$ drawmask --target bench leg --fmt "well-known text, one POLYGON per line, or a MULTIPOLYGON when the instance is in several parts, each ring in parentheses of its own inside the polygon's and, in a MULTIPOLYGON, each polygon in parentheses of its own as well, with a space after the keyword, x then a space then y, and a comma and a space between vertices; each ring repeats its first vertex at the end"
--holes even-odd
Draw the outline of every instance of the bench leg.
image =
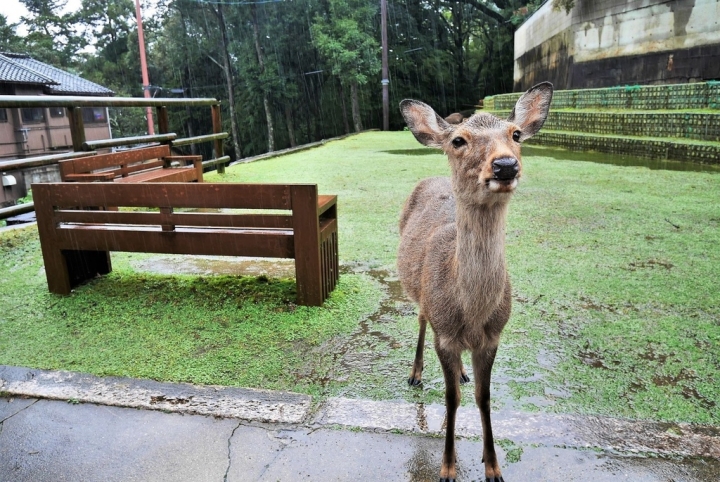
POLYGON ((62 252, 67 264, 68 277, 71 289, 99 275, 108 274, 112 269, 109 252, 103 251, 73 250, 68 250, 62 252))
POLYGON ((322 306, 324 301, 323 292, 322 257, 320 238, 319 223, 317 212, 317 186, 311 185, 291 186, 291 194, 293 214, 293 222, 297 295, 298 304, 308 306, 322 306))
POLYGON ((65 295, 69 294, 73 288, 99 275, 107 274, 112 271, 109 252, 99 251, 82 251, 66 250, 44 249, 43 253, 46 276, 49 292, 65 295))

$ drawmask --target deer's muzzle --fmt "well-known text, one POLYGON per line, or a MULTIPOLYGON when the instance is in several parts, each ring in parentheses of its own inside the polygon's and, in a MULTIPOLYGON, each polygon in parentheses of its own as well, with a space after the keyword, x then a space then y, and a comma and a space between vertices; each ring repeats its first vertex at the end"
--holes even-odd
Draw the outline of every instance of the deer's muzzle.
POLYGON ((492 167, 494 178, 500 181, 509 181, 514 179, 519 172, 520 168, 518 160, 514 158, 507 157, 497 159, 492 162, 492 167))

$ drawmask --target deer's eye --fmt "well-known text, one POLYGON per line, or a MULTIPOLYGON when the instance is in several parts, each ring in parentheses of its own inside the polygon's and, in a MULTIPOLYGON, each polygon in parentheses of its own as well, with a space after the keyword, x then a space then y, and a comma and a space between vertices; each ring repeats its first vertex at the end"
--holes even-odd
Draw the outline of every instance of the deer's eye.
POLYGON ((516 130, 516 131, 513 132, 512 137, 515 142, 520 142, 521 132, 516 130))
POLYGON ((466 140, 461 137, 457 137, 452 140, 452 143, 455 148, 459 148, 465 145, 466 145, 466 140))

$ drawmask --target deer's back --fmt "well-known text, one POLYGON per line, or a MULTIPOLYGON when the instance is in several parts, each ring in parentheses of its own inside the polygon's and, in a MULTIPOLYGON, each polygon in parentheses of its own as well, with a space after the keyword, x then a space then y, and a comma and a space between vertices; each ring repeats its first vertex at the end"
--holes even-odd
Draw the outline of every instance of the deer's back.
POLYGON ((400 232, 401 236, 398 254, 398 271, 400 280, 407 295, 416 302, 420 301, 423 267, 435 257, 438 261, 450 258, 455 249, 455 202, 450 179, 445 177, 426 178, 419 182, 405 203, 400 220, 400 232))

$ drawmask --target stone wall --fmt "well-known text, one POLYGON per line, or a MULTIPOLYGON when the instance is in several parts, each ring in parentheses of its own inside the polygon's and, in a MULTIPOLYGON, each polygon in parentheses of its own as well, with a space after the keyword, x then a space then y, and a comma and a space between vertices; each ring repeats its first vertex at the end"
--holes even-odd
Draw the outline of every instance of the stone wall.
POLYGON ((559 89, 591 88, 629 84, 662 84, 696 82, 704 80, 720 79, 720 0, 576 0, 576 6, 568 13, 552 10, 552 2, 548 1, 515 32, 515 46, 514 91, 522 91, 542 80, 551 81, 559 89))

